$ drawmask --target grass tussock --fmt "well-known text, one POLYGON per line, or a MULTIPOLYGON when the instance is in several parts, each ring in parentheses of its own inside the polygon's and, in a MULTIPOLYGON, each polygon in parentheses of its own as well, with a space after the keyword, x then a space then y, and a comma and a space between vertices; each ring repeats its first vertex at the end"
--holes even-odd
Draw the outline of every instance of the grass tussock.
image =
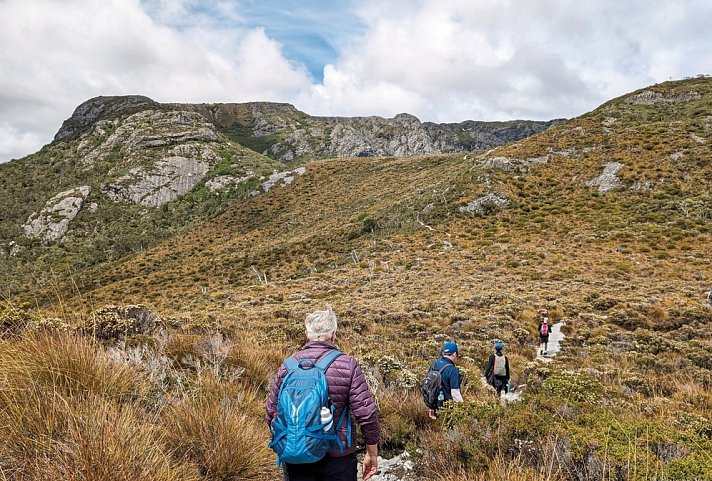
POLYGON ((157 340, 147 349, 131 348, 125 352, 118 347, 106 348, 93 339, 78 334, 26 331, 23 337, 0 340, 0 469, 5 479, 16 481, 122 481, 138 479, 177 481, 263 479, 274 461, 267 446, 268 432, 262 419, 264 392, 235 376, 224 376, 226 371, 214 368, 222 362, 215 353, 229 350, 215 338, 208 336, 198 340, 195 355, 200 368, 173 365, 157 340), (165 380, 183 378, 181 384, 165 380))
POLYGON ((6 340, 0 341, 0 374, 11 391, 27 389, 31 386, 64 396, 83 397, 96 396, 119 400, 127 400, 142 395, 148 387, 143 376, 126 365, 113 363, 96 342, 89 338, 69 333, 29 333, 18 341, 6 340))
POLYGON ((53 443, 52 447, 37 463, 37 471, 33 479, 47 481, 60 479, 70 481, 112 481, 138 479, 149 479, 159 481, 199 481, 201 478, 196 467, 174 458, 158 428, 146 422, 135 409, 129 406, 121 406, 108 400, 95 399, 80 403, 68 412, 67 426, 60 442, 53 443))
POLYGON ((245 409, 246 403, 261 404, 255 392, 249 399, 244 399, 240 402, 225 399, 221 400, 206 398, 186 399, 171 406, 163 414, 164 418, 163 422, 168 446, 179 456, 190 460, 197 465, 206 480, 236 481, 237 480, 258 479, 266 473, 273 458, 271 451, 267 448, 268 436, 267 431, 260 419, 250 415, 250 411, 245 409))

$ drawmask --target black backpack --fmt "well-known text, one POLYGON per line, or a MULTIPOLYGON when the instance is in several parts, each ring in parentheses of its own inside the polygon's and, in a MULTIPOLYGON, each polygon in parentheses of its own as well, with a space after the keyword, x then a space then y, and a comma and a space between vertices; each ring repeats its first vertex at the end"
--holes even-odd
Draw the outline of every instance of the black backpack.
POLYGON ((438 370, 433 369, 432 365, 422 381, 422 392, 425 405, 430 409, 438 409, 438 397, 442 383, 442 372, 451 364, 446 364, 438 370))

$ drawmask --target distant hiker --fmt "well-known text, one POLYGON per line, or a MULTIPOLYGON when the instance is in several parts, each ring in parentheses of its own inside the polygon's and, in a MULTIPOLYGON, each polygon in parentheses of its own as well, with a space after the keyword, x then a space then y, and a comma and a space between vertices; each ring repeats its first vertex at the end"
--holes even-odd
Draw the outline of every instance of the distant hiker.
POLYGON ((544 317, 542 321, 539 325, 538 329, 540 341, 540 355, 544 355, 548 353, 548 344, 549 336, 551 331, 551 327, 548 322, 548 317, 544 317))
POLYGON ((363 479, 367 480, 377 472, 377 447, 380 435, 380 426, 375 402, 358 362, 351 356, 339 352, 335 346, 337 317, 328 305, 326 310, 314 312, 306 316, 305 324, 308 341, 302 349, 286 359, 278 371, 266 404, 266 419, 272 431, 271 448, 276 452, 284 470, 284 479, 290 481, 315 480, 353 481, 357 480, 356 430, 352 428, 352 419, 358 422, 366 447, 363 463, 363 479))
POLYGON ((459 351, 456 343, 450 341, 445 342, 441 350, 441 357, 431 365, 423 381, 422 390, 425 403, 429 410, 429 417, 436 420, 436 411, 441 408, 446 401, 451 400, 458 402, 463 402, 463 398, 461 392, 461 378, 459 368, 456 367, 456 363, 459 357, 459 351))
POLYGON ((500 402, 504 402, 501 396, 501 392, 509 393, 510 370, 508 358, 502 352, 505 344, 501 341, 496 341, 494 345, 496 352, 490 355, 485 372, 485 377, 490 385, 494 387, 498 398, 500 402))

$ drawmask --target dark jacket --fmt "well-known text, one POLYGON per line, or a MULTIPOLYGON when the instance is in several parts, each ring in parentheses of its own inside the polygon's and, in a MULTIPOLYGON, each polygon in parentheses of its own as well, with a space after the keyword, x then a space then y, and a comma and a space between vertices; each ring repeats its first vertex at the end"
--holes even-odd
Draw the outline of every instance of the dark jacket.
POLYGON ((443 356, 436 361, 430 368, 432 370, 439 370, 444 368, 441 374, 441 389, 444 395, 444 401, 453 400, 451 390, 454 389, 461 389, 461 379, 460 372, 453 361, 443 356))
POLYGON ((500 352, 490 355, 487 366, 485 372, 485 378, 492 384, 493 384, 492 380, 495 379, 506 383, 510 378, 510 371, 508 358, 500 352), (500 356, 504 356, 505 358, 506 376, 494 376, 493 374, 495 358, 495 355, 500 356))
POLYGON ((547 333, 546 335, 542 335, 542 327, 543 323, 540 323, 538 327, 538 333, 541 339, 548 340, 548 338, 551 333, 552 328, 552 324, 550 323, 548 323, 548 328, 547 333))
MULTIPOLYGON (((378 444, 380 436, 380 428, 375 401, 368 388, 365 378, 357 361, 351 356, 344 354, 336 359, 326 371, 326 376, 329 388, 329 395, 335 407, 334 416, 335 424, 340 417, 344 408, 349 406, 351 418, 359 423, 365 444, 378 444)), ((306 344, 303 349, 292 356, 299 360, 305 358, 318 359, 327 352, 337 348, 333 343, 326 341, 313 341, 306 344)), ((276 411, 277 399, 282 380, 286 374, 286 369, 283 364, 278 370, 266 403, 266 419, 268 423, 272 420, 276 411)), ((338 434, 344 446, 343 454, 337 449, 328 454, 333 457, 345 456, 356 451, 356 429, 352 429, 351 442, 351 448, 346 448, 347 424, 345 421, 340 428, 338 434)))

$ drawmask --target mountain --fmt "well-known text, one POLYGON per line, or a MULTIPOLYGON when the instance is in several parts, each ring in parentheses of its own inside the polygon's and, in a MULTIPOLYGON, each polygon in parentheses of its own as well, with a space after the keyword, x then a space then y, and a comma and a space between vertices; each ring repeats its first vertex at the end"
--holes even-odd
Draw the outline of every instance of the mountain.
POLYGON ((329 158, 387 156, 409 156, 426 154, 485 150, 538 133, 564 120, 560 119, 549 121, 515 121, 493 122, 471 121, 447 124, 422 123, 411 114, 400 114, 391 119, 379 117, 316 117, 305 114, 289 104, 262 102, 234 104, 159 104, 145 97, 134 96, 119 98, 101 98, 92 99, 79 106, 70 119, 66 121, 55 137, 55 141, 69 140, 84 132, 99 120, 122 113, 131 114, 147 110, 161 110, 198 113, 214 126, 216 130, 235 142, 284 163, 329 158))
POLYGON ((393 118, 313 118, 286 104, 262 103, 234 104, 161 104, 142 96, 119 97, 98 97, 81 104, 60 128, 52 142, 37 153, 0 166, 0 259, 5 283, 11 292, 24 289, 31 282, 47 282, 47 272, 76 272, 94 264, 114 260, 146 248, 187 226, 219 213, 238 199, 266 190, 276 183, 291 182, 295 165, 315 158, 384 155, 406 155, 487 148, 544 130, 557 122, 464 122, 460 124, 423 124, 406 113, 393 118))
MULTIPOLYGON (((712 287, 709 253, 712 248, 712 78, 703 77, 653 85, 608 101, 595 110, 536 134, 486 151, 385 158, 374 157, 316 160, 303 164, 255 195, 237 198, 219 211, 127 257, 82 268, 69 282, 55 281, 10 298, 17 305, 28 304, 27 314, 5 313, 7 326, 24 315, 38 326, 60 326, 95 335, 109 344, 108 353, 152 381, 144 396, 121 405, 144 421, 159 398, 169 412, 195 404, 194 418, 221 406, 238 406, 208 420, 210 436, 177 452, 172 463, 196 462, 202 474, 212 472, 198 458, 233 412, 246 417, 244 432, 267 437, 260 403, 282 358, 302 344, 304 315, 329 303, 339 315, 338 347, 357 356, 378 399, 383 432, 381 450, 386 457, 409 449, 418 479, 598 480, 701 479, 711 478, 712 308, 705 305, 705 295, 712 287), (458 341, 466 402, 445 408, 436 424, 427 417, 417 385, 444 340, 458 341), (511 383, 523 397, 503 409, 480 382, 480 372, 496 338, 504 341, 512 372, 511 383), (544 309, 566 336, 555 359, 537 360, 537 323, 544 309), (149 309, 161 319, 139 333, 123 311, 149 309)), ((278 477, 268 452, 250 457, 250 468, 268 480, 278 477)), ((157 430, 181 418, 170 416, 147 423, 157 430)), ((254 153, 251 161, 267 166, 274 159, 254 153)), ((228 137, 216 128, 218 141, 228 137)))
MULTIPOLYGON (((392 158, 332 159, 308 163, 292 183, 232 205, 226 211, 169 240, 114 267, 99 269, 85 280, 103 300, 128 299, 137 303, 149 292, 160 292, 159 304, 165 309, 188 301, 183 292, 186 283, 209 288, 210 295, 200 297, 207 307, 236 287, 250 289, 258 270, 276 285, 296 285, 323 271, 347 284, 382 265, 403 267, 432 262, 439 266, 441 258, 455 257, 458 269, 441 271, 441 276, 453 275, 455 286, 460 282, 460 269, 480 273, 482 282, 489 283, 492 271, 525 282, 550 281, 567 285, 592 273, 630 283, 631 294, 649 286, 649 273, 675 268, 681 278, 707 280, 699 262, 705 262, 711 210, 709 136, 710 82, 708 78, 656 85, 608 102, 594 111, 529 138, 484 153, 392 158), (187 281, 171 289, 170 280, 177 276, 187 281), (370 258, 376 267, 363 268, 370 258)), ((396 268, 391 275, 409 278, 409 273, 396 268)), ((679 287, 690 294, 693 284, 679 287)))

